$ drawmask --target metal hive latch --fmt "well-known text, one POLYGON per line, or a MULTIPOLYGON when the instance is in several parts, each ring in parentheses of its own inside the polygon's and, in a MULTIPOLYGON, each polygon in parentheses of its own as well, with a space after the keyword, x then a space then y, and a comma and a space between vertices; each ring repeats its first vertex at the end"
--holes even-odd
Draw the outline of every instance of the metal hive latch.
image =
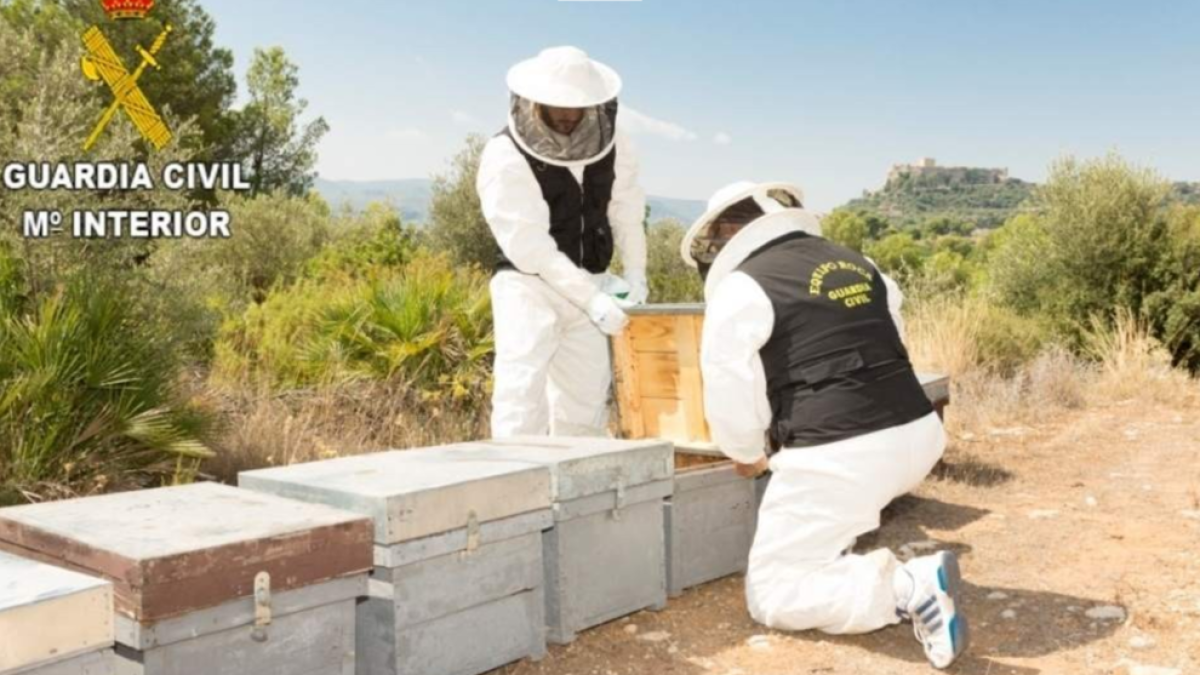
POLYGON ((271 581, 270 574, 264 570, 255 575, 254 584, 254 604, 255 614, 254 627, 251 637, 255 642, 265 642, 268 638, 266 627, 270 625, 272 621, 271 588, 271 581))

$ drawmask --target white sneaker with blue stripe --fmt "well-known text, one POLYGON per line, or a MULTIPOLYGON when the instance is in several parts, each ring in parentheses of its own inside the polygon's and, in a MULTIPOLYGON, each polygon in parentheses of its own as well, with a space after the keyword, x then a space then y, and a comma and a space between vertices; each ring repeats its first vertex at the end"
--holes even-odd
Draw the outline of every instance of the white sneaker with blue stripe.
POLYGON ((956 557, 952 552, 944 551, 932 555, 916 558, 904 564, 903 569, 911 576, 913 583, 913 592, 906 606, 898 608, 898 614, 912 620, 915 637, 923 646, 926 656, 935 668, 946 668, 968 648, 969 632, 966 618, 961 612, 960 594, 961 588, 961 578, 956 557))

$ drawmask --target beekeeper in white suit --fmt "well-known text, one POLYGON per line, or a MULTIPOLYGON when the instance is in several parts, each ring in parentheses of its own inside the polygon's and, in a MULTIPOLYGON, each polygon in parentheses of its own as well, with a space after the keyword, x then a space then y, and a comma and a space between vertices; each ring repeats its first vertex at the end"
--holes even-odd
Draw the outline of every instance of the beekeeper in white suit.
POLYGON ((890 550, 880 549, 863 556, 848 553, 857 537, 879 527, 881 510, 893 499, 916 487, 939 460, 945 445, 944 430, 915 375, 901 338, 900 289, 864 256, 821 238, 819 221, 803 209, 801 190, 790 185, 739 183, 719 191, 685 237, 681 249, 684 260, 705 276, 706 311, 701 358, 706 414, 715 441, 746 478, 770 469, 773 474, 763 500, 745 579, 748 609, 756 621, 780 630, 818 629, 830 633, 863 633, 909 618, 930 662, 946 668, 967 646, 967 625, 958 605, 960 580, 956 556, 946 551, 900 564, 890 550), (780 449, 768 460, 766 445, 780 449))
POLYGON ((556 47, 513 67, 506 78, 511 94, 508 126, 485 145, 476 184, 484 216, 502 254, 490 286, 495 327, 495 349, 492 433, 496 438, 517 435, 606 435, 611 373, 606 335, 617 335, 628 321, 622 307, 646 301, 646 246, 643 225, 645 197, 638 184, 638 165, 631 145, 617 130, 619 76, 575 47, 556 47), (616 245, 622 256, 624 279, 607 273, 616 245))

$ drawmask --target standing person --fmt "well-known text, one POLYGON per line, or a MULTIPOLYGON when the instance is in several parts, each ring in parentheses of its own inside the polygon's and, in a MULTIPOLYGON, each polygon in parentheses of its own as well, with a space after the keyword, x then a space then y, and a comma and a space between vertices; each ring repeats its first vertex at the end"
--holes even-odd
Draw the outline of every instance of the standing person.
POLYGON ((476 185, 485 218, 501 252, 490 287, 495 328, 495 351, 492 435, 606 435, 611 374, 607 335, 618 335, 628 321, 621 304, 646 301, 645 196, 638 184, 638 165, 632 146, 616 128, 621 80, 613 70, 574 47, 556 47, 511 68, 506 79, 511 93, 508 126, 488 142, 482 154, 476 185), (607 273, 616 245, 622 254, 624 280, 607 273))
POLYGON ((959 606, 961 580, 955 554, 943 552, 901 563, 885 548, 861 556, 848 553, 857 537, 879 527, 881 510, 893 499, 917 487, 943 454, 945 432, 915 375, 901 338, 900 289, 864 256, 820 237, 820 223, 803 209, 801 191, 791 185, 738 183, 719 191, 682 241, 682 258, 705 277, 706 310, 701 358, 706 414, 715 441, 744 477, 756 476, 769 468, 774 473, 763 499, 746 575, 746 596, 750 614, 758 622, 783 631, 816 629, 836 634, 869 632, 909 618, 928 659, 936 668, 948 667, 968 646, 967 624, 959 606), (768 460, 764 444, 780 449, 768 460))

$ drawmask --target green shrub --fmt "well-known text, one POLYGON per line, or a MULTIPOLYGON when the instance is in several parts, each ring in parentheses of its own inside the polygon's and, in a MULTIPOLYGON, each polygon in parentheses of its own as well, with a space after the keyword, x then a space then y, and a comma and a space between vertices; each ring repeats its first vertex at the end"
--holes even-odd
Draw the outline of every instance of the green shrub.
POLYGON ((43 497, 146 485, 189 478, 199 460, 212 455, 201 440, 207 429, 206 417, 184 405, 175 385, 179 367, 167 341, 136 313, 137 304, 128 287, 82 276, 37 301, 28 313, 14 313, 0 318, 0 436, 0 490, 13 502, 16 495, 43 497))
POLYGON ((647 279, 650 292, 648 301, 656 304, 671 303, 703 302, 703 282, 697 271, 684 263, 679 252, 680 245, 686 229, 674 221, 667 220, 658 222, 650 228, 647 237, 647 279))
POLYGON ((447 257, 420 254, 399 270, 379 270, 359 278, 344 277, 335 281, 302 281, 289 288, 274 290, 261 305, 254 306, 224 325, 216 348, 218 373, 225 379, 256 381, 280 388, 331 384, 363 379, 401 381, 429 399, 465 400, 475 398, 486 389, 493 343, 488 278, 473 268, 455 268, 447 257))
POLYGON ((1005 375, 1010 375, 1034 360, 1051 341, 1051 333, 1046 325, 1036 319, 1023 316, 1009 309, 988 304, 979 304, 981 311, 975 336, 978 364, 1005 375))

